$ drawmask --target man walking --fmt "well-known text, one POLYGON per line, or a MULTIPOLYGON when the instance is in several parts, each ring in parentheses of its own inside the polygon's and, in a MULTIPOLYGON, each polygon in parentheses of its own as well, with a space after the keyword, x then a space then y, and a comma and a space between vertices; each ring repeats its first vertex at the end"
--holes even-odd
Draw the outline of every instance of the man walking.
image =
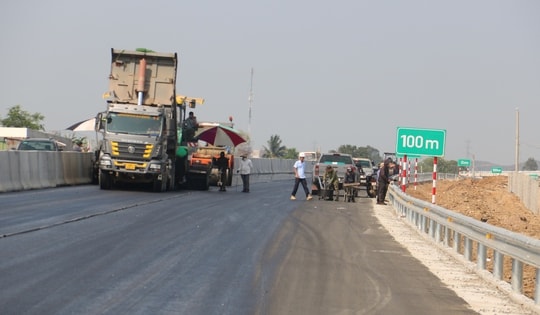
POLYGON ((249 191, 249 180, 251 171, 253 167, 252 162, 250 159, 248 159, 246 154, 242 154, 241 157, 239 168, 237 169, 237 173, 240 173, 243 185, 243 189, 242 192, 248 193, 249 191))
POLYGON ((305 192, 307 201, 312 199, 311 193, 310 195, 309 190, 309 188, 308 190, 305 174, 305 163, 304 159, 305 157, 304 153, 300 153, 299 155, 299 159, 294 163, 293 167, 295 175, 295 182, 293 190, 290 199, 292 200, 296 200, 295 196, 297 192, 300 183, 302 186, 305 192))
POLYGON ((226 187, 225 189, 227 178, 227 172, 229 164, 229 159, 226 157, 224 152, 220 152, 219 158, 215 159, 214 157, 213 162, 217 167, 219 171, 219 179, 218 186, 220 187, 219 191, 226 191, 226 187))

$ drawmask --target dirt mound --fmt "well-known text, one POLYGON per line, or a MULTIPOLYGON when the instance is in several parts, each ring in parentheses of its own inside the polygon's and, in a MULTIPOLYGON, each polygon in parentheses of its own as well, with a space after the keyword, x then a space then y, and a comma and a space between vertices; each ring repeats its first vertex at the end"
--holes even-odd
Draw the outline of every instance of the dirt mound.
MULTIPOLYGON (((540 216, 534 214, 524 206, 517 196, 508 191, 508 177, 504 176, 491 176, 480 179, 442 180, 437 181, 436 186, 436 204, 446 209, 452 210, 492 225, 529 236, 540 240, 540 216)), ((420 183, 415 186, 411 185, 407 188, 406 193, 416 198, 430 202, 432 199, 432 182, 420 183)))

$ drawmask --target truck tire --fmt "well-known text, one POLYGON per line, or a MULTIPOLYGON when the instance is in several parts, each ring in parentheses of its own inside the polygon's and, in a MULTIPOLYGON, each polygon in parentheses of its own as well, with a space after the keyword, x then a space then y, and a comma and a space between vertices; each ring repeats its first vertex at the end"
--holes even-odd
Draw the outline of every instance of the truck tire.
POLYGON ((210 184, 210 180, 209 175, 211 174, 207 173, 206 176, 201 176, 201 178, 199 184, 199 190, 205 191, 209 190, 210 184))
POLYGON ((105 171, 100 171, 99 174, 99 181, 100 189, 105 190, 110 190, 112 187, 112 179, 110 175, 105 171))
POLYGON ((169 164, 170 166, 168 172, 166 188, 167 191, 175 190, 176 188, 175 183, 176 185, 176 180, 175 176, 176 172, 176 163, 170 160, 169 159, 169 164))
POLYGON ((161 180, 158 179, 158 175, 155 176, 153 183, 153 191, 156 192, 162 192, 166 191, 167 187, 167 183, 168 179, 167 173, 164 173, 161 180))

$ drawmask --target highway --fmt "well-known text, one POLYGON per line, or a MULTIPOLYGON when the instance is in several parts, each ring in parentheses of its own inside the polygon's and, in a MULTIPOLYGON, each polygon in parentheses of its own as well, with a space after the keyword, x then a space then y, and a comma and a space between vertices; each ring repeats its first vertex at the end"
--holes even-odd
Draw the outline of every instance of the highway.
POLYGON ((208 191, 181 191, 155 193, 136 187, 106 191, 92 185, 74 186, 0 194, 0 314, 7 314, 246 314, 274 315, 283 314, 490 314, 476 311, 390 235, 375 216, 372 199, 360 197, 356 203, 334 202, 318 200, 305 201, 299 193, 296 201, 289 200, 291 180, 252 184, 251 193, 242 193, 234 186, 220 193, 215 186, 208 191))

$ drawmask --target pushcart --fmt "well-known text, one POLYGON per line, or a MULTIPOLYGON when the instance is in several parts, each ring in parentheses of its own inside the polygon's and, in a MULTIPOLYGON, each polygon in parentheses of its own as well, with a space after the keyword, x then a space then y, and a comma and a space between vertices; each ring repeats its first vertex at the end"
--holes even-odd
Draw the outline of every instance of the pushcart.
MULTIPOLYGON (((322 177, 317 177, 318 182, 318 186, 320 187, 318 195, 319 197, 319 201, 320 199, 327 200, 333 200, 334 196, 334 187, 325 181, 320 178, 322 177)), ((337 194, 339 194, 339 191, 337 191, 337 194)), ((335 196, 338 197, 340 196, 335 196)))
POLYGON ((354 183, 343 183, 344 194, 344 198, 346 202, 355 202, 355 197, 357 194, 357 192, 360 188, 360 183, 356 182, 354 183))

